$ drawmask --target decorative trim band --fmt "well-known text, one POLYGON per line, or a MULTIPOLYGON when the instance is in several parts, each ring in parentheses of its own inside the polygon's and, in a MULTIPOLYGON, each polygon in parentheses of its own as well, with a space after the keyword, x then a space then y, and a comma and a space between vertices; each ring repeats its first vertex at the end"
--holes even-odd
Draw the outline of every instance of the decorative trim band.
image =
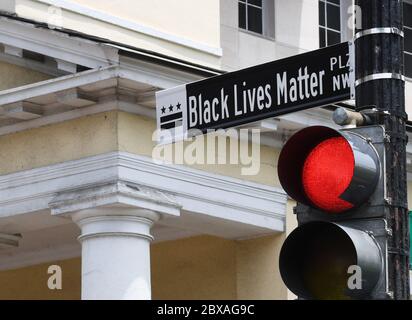
POLYGON ((150 235, 140 233, 126 232, 97 232, 95 233, 91 233, 82 235, 77 238, 80 242, 84 241, 91 238, 102 237, 130 237, 141 238, 145 239, 149 241, 153 241, 154 237, 150 235))
POLYGON ((369 75, 355 81, 355 85, 356 87, 366 82, 377 80, 390 79, 394 79, 398 80, 405 81, 405 77, 403 75, 395 73, 379 73, 375 74, 369 75))
POLYGON ((382 27, 378 28, 373 28, 360 31, 355 34, 354 40, 356 40, 362 37, 371 35, 380 34, 394 34, 404 37, 404 32, 401 30, 395 27, 382 27))

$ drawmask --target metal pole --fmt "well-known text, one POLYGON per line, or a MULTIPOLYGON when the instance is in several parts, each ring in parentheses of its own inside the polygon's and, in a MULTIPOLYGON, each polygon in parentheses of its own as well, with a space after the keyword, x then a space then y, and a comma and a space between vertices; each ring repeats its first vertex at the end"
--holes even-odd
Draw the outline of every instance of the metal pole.
POLYGON ((374 123, 384 125, 387 134, 386 145, 386 187, 387 191, 386 200, 386 218, 389 230, 388 251, 388 289, 395 300, 409 299, 409 225, 407 203, 406 156, 407 137, 405 125, 407 118, 405 111, 405 85, 403 75, 404 64, 403 59, 403 0, 356 0, 357 7, 356 11, 357 27, 355 36, 356 68, 356 104, 358 110, 369 109, 375 109, 374 116, 374 123))

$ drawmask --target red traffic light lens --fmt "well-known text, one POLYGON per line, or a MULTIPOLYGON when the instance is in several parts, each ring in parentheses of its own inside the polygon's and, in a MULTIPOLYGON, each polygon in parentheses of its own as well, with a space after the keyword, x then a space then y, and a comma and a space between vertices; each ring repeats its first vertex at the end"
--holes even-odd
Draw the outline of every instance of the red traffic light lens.
POLYGON ((380 176, 380 163, 378 154, 371 140, 364 138, 363 131, 371 129, 376 137, 382 133, 382 129, 377 127, 337 131, 331 128, 320 126, 311 126, 303 129, 296 133, 287 141, 280 154, 278 164, 279 181, 288 195, 296 201, 310 207, 315 207, 326 213, 340 213, 365 204, 375 190, 380 176))
POLYGON ((303 165, 302 179, 303 187, 308 198, 313 204, 329 213, 339 213, 353 208, 353 204, 339 198, 345 191, 351 183, 354 174, 355 162, 354 155, 351 147, 347 140, 342 137, 334 137, 323 141, 319 144, 310 152, 303 165))

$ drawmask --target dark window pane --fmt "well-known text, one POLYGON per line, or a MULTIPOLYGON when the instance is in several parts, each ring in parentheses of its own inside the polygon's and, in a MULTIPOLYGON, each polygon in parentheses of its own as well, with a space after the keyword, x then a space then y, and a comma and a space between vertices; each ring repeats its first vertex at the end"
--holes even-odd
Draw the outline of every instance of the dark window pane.
POLYGON ((319 37, 320 41, 319 45, 321 49, 322 48, 326 46, 326 38, 325 29, 321 28, 319 28, 319 37))
POLYGON ((403 7, 404 23, 405 26, 408 26, 412 27, 412 5, 410 4, 404 3, 403 7))
POLYGON ((405 28, 404 30, 405 34, 404 45, 404 50, 408 52, 412 53, 412 30, 410 29, 405 28))
POLYGON ((239 28, 247 29, 246 28, 246 8, 245 4, 241 3, 239 3, 239 28))
POLYGON ((404 55, 405 59, 405 75, 410 78, 412 78, 412 55, 406 54, 404 55))
POLYGON ((340 33, 328 30, 327 33, 327 44, 328 46, 339 43, 341 42, 341 38, 340 33))
POLYGON ((255 7, 249 6, 248 7, 248 30, 258 33, 262 34, 262 10, 255 7))
POLYGON ((327 0, 328 2, 340 5, 340 0, 327 0))
POLYGON ((325 6, 324 2, 320 1, 319 4, 319 23, 321 26, 325 26, 325 6))
POLYGON ((261 7, 262 5, 262 0, 248 0, 248 3, 251 4, 256 5, 261 7))
POLYGON ((336 30, 340 31, 340 24, 341 26, 340 19, 340 7, 337 7, 333 5, 328 4, 327 7, 327 27, 336 30))

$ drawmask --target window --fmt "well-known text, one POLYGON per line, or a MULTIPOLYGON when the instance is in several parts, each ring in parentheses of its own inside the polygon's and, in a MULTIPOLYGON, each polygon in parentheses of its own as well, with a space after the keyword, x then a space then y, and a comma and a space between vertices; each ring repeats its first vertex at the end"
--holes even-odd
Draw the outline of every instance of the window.
POLYGON ((340 0, 319 0, 319 31, 320 47, 324 47, 339 43, 341 42, 341 7, 340 0))
POLYGON ((243 29, 258 33, 263 35, 263 15, 262 0, 239 0, 239 27, 243 29))
POLYGON ((239 28, 263 35, 263 36, 273 38, 274 36, 274 0, 239 0, 238 5, 238 14, 239 28))
POLYGON ((404 14, 404 31, 405 35, 404 44, 404 55, 405 71, 405 75, 410 78, 412 78, 412 3, 408 3, 404 2, 404 6, 403 10, 404 14))

